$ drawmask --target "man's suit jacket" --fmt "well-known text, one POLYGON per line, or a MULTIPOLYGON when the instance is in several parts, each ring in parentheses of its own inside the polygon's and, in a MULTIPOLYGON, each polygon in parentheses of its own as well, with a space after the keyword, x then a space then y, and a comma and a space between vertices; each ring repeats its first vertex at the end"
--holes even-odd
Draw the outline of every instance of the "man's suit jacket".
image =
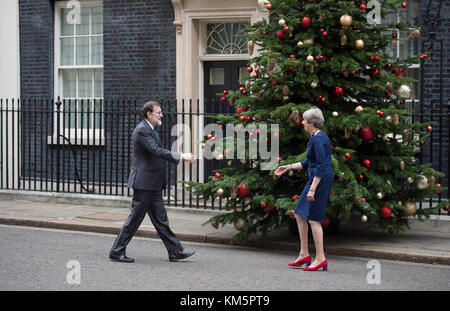
POLYGON ((165 188, 165 160, 176 164, 180 163, 181 153, 173 152, 163 148, 162 142, 156 135, 151 127, 146 120, 142 120, 133 131, 132 136, 132 165, 130 175, 128 181, 128 187, 131 188, 145 190, 160 190, 165 188))

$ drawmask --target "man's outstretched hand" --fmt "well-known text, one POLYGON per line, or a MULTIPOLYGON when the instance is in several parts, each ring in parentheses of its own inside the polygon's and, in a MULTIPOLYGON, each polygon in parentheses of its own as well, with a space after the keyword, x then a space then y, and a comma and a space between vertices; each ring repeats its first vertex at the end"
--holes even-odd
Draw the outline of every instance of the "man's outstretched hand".
POLYGON ((190 153, 184 153, 182 154, 181 155, 181 159, 186 162, 191 163, 195 162, 196 160, 196 159, 195 155, 194 155, 190 153))

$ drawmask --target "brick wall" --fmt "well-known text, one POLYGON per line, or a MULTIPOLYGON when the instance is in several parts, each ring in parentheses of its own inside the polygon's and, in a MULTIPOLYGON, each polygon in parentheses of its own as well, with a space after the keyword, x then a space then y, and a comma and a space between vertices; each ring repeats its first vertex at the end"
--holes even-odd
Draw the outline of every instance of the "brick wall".
POLYGON ((436 121, 437 124, 433 125, 433 129, 432 136, 425 141, 425 145, 422 149, 421 158, 422 163, 432 163, 433 168, 445 173, 447 176, 441 179, 441 184, 448 185, 449 123, 448 110, 450 103, 450 60, 449 56, 450 50, 450 1, 445 1, 428 0, 420 2, 422 6, 420 20, 421 31, 419 52, 429 52, 430 57, 422 63, 419 78, 423 75, 422 100, 419 105, 418 112, 423 114, 423 121, 436 121), (437 18, 439 3, 442 2, 440 14, 440 23, 434 28, 435 32, 433 35, 432 19, 437 18), (430 15, 426 17, 427 9, 430 4, 430 15))

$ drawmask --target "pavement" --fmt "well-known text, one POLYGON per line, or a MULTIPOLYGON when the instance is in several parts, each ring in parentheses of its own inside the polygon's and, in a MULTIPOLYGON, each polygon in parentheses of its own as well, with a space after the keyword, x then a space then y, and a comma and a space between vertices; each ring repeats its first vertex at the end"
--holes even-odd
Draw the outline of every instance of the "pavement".
MULTIPOLYGON (((117 235, 130 212, 131 198, 109 196, 22 191, 0 190, 0 224, 39 227, 83 231, 117 235)), ((450 216, 434 216, 430 220, 411 220, 411 229, 401 233, 391 234, 376 228, 373 224, 363 223, 356 218, 341 222, 338 234, 324 236, 325 254, 405 261, 434 264, 450 265, 450 216)), ((204 209, 193 209, 166 205, 171 230, 183 241, 188 241, 219 244, 229 244, 232 237, 238 232, 231 223, 216 229, 209 224, 204 225, 211 217, 224 212, 204 209)), ((253 237, 243 245, 251 247, 292 251, 294 258, 299 250, 299 237, 289 233, 288 227, 270 232, 266 238, 259 235, 253 237)), ((147 216, 135 236, 155 238, 159 236, 147 216)), ((314 244, 311 236, 308 244, 314 255, 314 244)), ((111 237, 112 244, 115 237, 111 237)))

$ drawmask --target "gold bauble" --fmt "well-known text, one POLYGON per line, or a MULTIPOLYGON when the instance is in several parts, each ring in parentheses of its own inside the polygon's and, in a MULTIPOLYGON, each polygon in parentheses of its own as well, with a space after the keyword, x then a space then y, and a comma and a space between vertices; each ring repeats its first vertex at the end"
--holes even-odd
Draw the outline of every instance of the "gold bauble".
POLYGON ((361 39, 357 39, 359 40, 355 40, 355 46, 357 50, 361 50, 364 49, 365 45, 364 41, 361 39))
POLYGON ((234 222, 234 226, 236 230, 241 231, 243 230, 246 224, 247 223, 245 219, 241 218, 239 218, 234 222))
POLYGON ((307 38, 309 39, 304 39, 303 42, 305 44, 309 44, 313 45, 314 43, 314 39, 312 38, 307 38))
POLYGON ((435 184, 436 178, 433 176, 432 176, 428 178, 428 182, 430 186, 433 186, 435 184))
POLYGON ((406 169, 405 168, 405 163, 402 159, 399 164, 399 168, 402 170, 406 169))
POLYGON ((238 186, 234 186, 230 188, 230 195, 232 199, 236 199, 238 190, 238 186))
POLYGON ((411 40, 418 38, 420 34, 420 30, 418 29, 413 30, 408 36, 408 39, 411 40))
POLYGON ((343 171, 342 174, 341 172, 338 178, 338 181, 341 182, 345 179, 344 178, 345 175, 343 171))
POLYGON ((342 35, 340 38, 341 46, 344 46, 345 45, 347 41, 347 37, 346 35, 342 35))
POLYGON ((346 14, 342 16, 341 15, 340 22, 342 26, 351 26, 352 22, 352 17, 350 15, 346 14))
POLYGON ((345 139, 349 139, 350 138, 352 133, 352 129, 347 129, 349 128, 345 127, 344 132, 345 139))
POLYGON ((219 228, 219 224, 217 222, 213 221, 212 223, 211 221, 212 228, 213 226, 216 230, 217 229, 219 228))
POLYGON ((390 44, 390 48, 393 49, 396 47, 397 41, 396 40, 392 40, 390 44))
POLYGON ((357 205, 361 205, 362 199, 361 201, 361 197, 355 195, 355 196, 352 197, 352 201, 357 205))
POLYGON ((355 113, 359 113, 363 112, 364 108, 362 106, 358 106, 354 109, 355 113))
POLYGON ((402 210, 402 214, 405 216, 411 216, 415 214, 417 209, 416 204, 415 202, 409 201, 403 201, 402 204, 404 208, 402 210))
POLYGON ((218 196, 222 196, 224 194, 224 190, 221 188, 219 188, 216 193, 217 193, 218 196))

